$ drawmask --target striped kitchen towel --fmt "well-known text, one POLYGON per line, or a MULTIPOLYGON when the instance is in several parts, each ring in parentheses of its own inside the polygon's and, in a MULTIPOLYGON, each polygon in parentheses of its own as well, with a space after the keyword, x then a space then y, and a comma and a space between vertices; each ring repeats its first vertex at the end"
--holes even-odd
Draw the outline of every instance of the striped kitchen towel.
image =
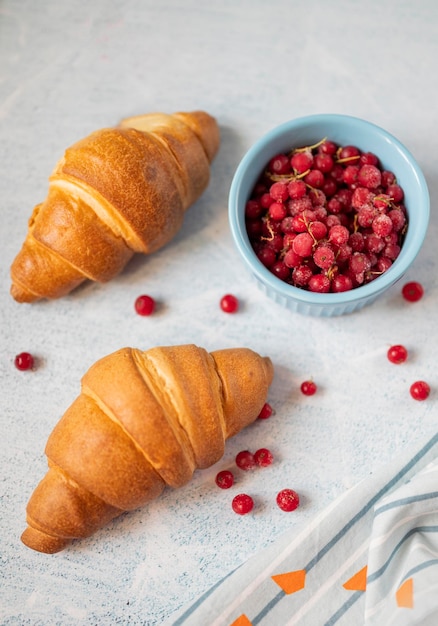
POLYGON ((438 432, 410 452, 403 455, 341 496, 297 536, 283 535, 271 545, 261 551, 203 595, 193 604, 177 612, 167 624, 177 626, 359 626, 437 626, 438 619, 438 432))

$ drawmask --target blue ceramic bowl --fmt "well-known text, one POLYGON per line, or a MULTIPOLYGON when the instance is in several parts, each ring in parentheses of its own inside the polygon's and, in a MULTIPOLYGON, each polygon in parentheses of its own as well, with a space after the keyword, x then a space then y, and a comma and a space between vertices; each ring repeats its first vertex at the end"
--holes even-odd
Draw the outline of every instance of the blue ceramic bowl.
POLYGON ((423 173, 412 155, 396 138, 378 126, 358 118, 336 114, 319 114, 291 120, 273 129, 255 143, 243 157, 234 175, 229 196, 229 218, 232 235, 242 259, 259 286, 269 297, 289 309, 307 315, 326 317, 352 313, 371 303, 402 277, 413 262, 420 250, 428 228, 430 207, 428 188, 423 173), (363 151, 370 151, 377 155, 383 167, 394 173, 405 194, 404 202, 408 212, 408 228, 400 254, 391 267, 378 278, 367 284, 342 293, 314 293, 288 284, 274 276, 258 259, 250 243, 245 226, 245 205, 260 175, 271 158, 279 153, 288 152, 293 148, 316 143, 325 137, 341 145, 355 145, 363 151))

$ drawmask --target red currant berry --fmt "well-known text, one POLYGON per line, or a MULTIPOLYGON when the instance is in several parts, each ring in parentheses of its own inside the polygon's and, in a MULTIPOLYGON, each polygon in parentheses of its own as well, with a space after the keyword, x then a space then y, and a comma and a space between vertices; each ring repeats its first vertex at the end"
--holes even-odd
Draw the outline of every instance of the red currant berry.
POLYGON ((258 419, 267 419, 273 414, 273 410, 271 405, 269 403, 265 403, 260 412, 258 416, 258 419))
POLYGON ((290 489, 283 489, 278 493, 276 498, 277 504, 281 510, 288 512, 295 510, 299 505, 300 501, 299 496, 294 490, 290 489))
POLYGON ((216 476, 215 481, 218 487, 222 489, 229 489, 234 483, 234 476, 232 472, 228 470, 224 470, 219 472, 216 476))
POLYGON ((405 299, 410 302, 416 302, 420 300, 424 294, 424 290, 421 284, 417 282, 414 281, 407 283, 403 286, 402 290, 402 294, 405 299))
POLYGON ((335 255, 332 249, 327 245, 321 244, 315 249, 313 256, 313 260, 316 265, 322 269, 328 270, 333 264, 335 260, 335 255))
POLYGON ((288 192, 291 199, 299 199, 305 196, 307 191, 307 188, 305 184, 302 180, 292 180, 288 185, 288 192))
POLYGON ((227 313, 234 313, 238 311, 239 305, 238 299, 234 295, 230 294, 226 294, 221 298, 220 303, 221 310, 227 313))
POLYGON ((310 234, 306 232, 302 232, 297 235, 292 244, 292 248, 296 254, 302 257, 306 257, 311 255, 313 247, 314 242, 313 238, 310 234))
POLYGON ((315 394, 317 390, 317 386, 312 380, 309 380, 302 382, 300 388, 301 392, 305 395, 310 396, 315 394))
MULTIPOLYGON (((280 202, 273 202, 270 206, 268 210, 269 217, 273 220, 278 221, 282 221, 287 215, 287 210, 284 204, 280 202)), ((392 221, 391 224, 392 226, 392 221)))
POLYGON ((255 219, 259 218, 262 214, 263 210, 263 208, 258 200, 249 200, 246 205, 245 208, 245 216, 249 219, 255 219))
POLYGON ((310 291, 317 293, 326 293, 330 291, 330 279, 326 275, 322 274, 315 274, 311 276, 308 282, 308 286, 310 291))
POLYGON ((255 468, 256 463, 253 455, 249 450, 245 450, 238 453, 235 459, 236 464, 241 470, 247 471, 255 468))
POLYGON ((337 274, 333 279, 331 284, 331 288, 334 293, 338 293, 348 291, 352 289, 353 285, 351 278, 349 276, 342 274, 337 274))
POLYGON ((294 170, 298 173, 303 173, 307 171, 311 166, 313 162, 313 156, 310 150, 300 151, 295 153, 291 158, 291 165, 294 170))
POLYGON ((290 161, 288 157, 284 154, 278 154, 271 159, 268 166, 269 170, 274 174, 280 175, 284 174, 288 174, 290 171, 290 161))
POLYGON ((318 189, 322 187, 324 183, 324 175, 320 170, 314 169, 316 170, 311 170, 305 177, 304 179, 305 183, 312 187, 317 188, 319 188, 318 189))
POLYGON ((30 353, 26 352, 22 352, 16 356, 14 362, 15 366, 18 370, 23 371, 33 369, 34 365, 34 358, 30 353))
POLYGON ((249 495, 245 494, 238 494, 233 498, 232 503, 232 507, 234 512, 240 515, 244 515, 249 513, 253 509, 254 503, 253 499, 249 495))
POLYGON ((375 165, 365 164, 360 169, 358 173, 358 182, 360 185, 369 189, 376 189, 381 183, 381 172, 375 165))
POLYGON ((273 460, 273 456, 269 449, 261 448, 254 453, 254 457, 256 464, 260 467, 266 467, 272 464, 273 460))
POLYGON ((430 387, 428 383, 424 381, 416 381, 411 385, 410 389, 410 393, 413 399, 420 401, 423 401, 427 399, 430 393, 430 387))
POLYGON ((387 353, 387 357, 389 361, 395 364, 400 364, 406 361, 407 357, 408 357, 408 353, 406 349, 403 345, 394 345, 389 348, 387 353))
POLYGON ((147 295, 141 295, 136 299, 135 304, 135 309, 137 313, 142 316, 149 316, 154 312, 155 308, 155 302, 153 298, 147 295))

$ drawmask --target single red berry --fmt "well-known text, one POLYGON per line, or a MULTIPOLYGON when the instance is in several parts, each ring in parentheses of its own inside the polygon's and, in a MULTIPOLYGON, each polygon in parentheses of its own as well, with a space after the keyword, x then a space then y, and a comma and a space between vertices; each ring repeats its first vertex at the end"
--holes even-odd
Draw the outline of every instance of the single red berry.
POLYGON ((224 470, 219 472, 216 476, 215 481, 218 487, 222 489, 229 489, 234 483, 234 476, 232 472, 228 470, 224 470))
POLYGON ((34 358, 30 353, 26 352, 22 352, 16 356, 14 362, 15 366, 18 370, 23 371, 33 369, 34 365, 34 358))
POLYGON ((304 178, 305 183, 310 186, 316 188, 321 188, 324 183, 324 174, 320 170, 314 169, 309 172, 304 178))
POLYGON ((402 290, 402 294, 405 299, 410 302, 416 302, 420 300, 424 294, 424 290, 421 284, 417 282, 414 281, 407 283, 403 286, 402 290))
POLYGON ((358 173, 358 182, 360 185, 369 189, 376 189, 381 183, 381 172, 375 165, 363 164, 358 173))
POLYGON ((258 419, 266 419, 270 417, 273 413, 273 411, 272 407, 269 403, 265 403, 260 412, 258 416, 258 419))
POLYGON ((268 166, 271 172, 275 174, 288 174, 290 171, 290 159, 284 154, 278 154, 271 159, 268 166))
POLYGON ((299 505, 300 501, 299 496, 294 490, 290 489, 282 489, 277 495, 276 500, 279 507, 282 511, 290 512, 296 509, 299 505))
POLYGON ((150 316, 154 312, 155 308, 155 300, 151 296, 147 295, 141 295, 136 299, 135 304, 135 309, 137 313, 142 316, 150 316))
POLYGON ((292 180, 288 185, 288 192, 291 199, 299 199, 305 196, 307 191, 307 188, 305 184, 302 180, 292 180))
POLYGON ((254 454, 254 458, 257 465, 261 467, 266 467, 272 464, 273 460, 273 456, 269 449, 265 448, 262 448, 257 450, 254 454))
POLYGON ((389 348, 387 353, 387 357, 389 361, 395 364, 400 364, 406 361, 407 357, 408 357, 408 353, 406 349, 403 345, 394 345, 389 348))
POLYGON ((313 247, 314 241, 312 236, 307 232, 302 232, 297 235, 292 244, 292 248, 296 254, 302 257, 306 257, 311 255, 313 247))
POLYGON ((316 293, 326 293, 330 291, 330 284, 331 286, 330 280, 327 275, 321 274, 315 274, 309 279, 308 284, 309 290, 316 293))
POLYGON ((351 278, 349 276, 341 274, 336 274, 333 279, 331 284, 331 288, 334 293, 338 293, 348 291, 352 289, 353 285, 351 278))
POLYGON ((328 270, 333 264, 335 260, 335 254, 331 247, 327 245, 321 244, 316 249, 313 254, 313 260, 316 265, 322 269, 328 270))
MULTIPOLYGON (((270 206, 268 210, 269 217, 273 220, 278 221, 282 221, 287 215, 287 210, 284 204, 280 202, 273 202, 270 206)), ((391 224, 392 226, 392 221, 391 224)))
POLYGON ((410 393, 413 399, 420 401, 423 401, 427 399, 430 393, 430 387, 428 383, 424 381, 416 381, 411 385, 410 389, 410 393))
POLYGON ((236 464, 241 470, 247 471, 255 468, 256 463, 253 455, 249 450, 245 450, 238 453, 235 459, 236 464))
POLYGON ((315 394, 317 390, 317 386, 312 380, 308 380, 303 382, 302 383, 300 387, 301 391, 304 395, 310 396, 315 394))
POLYGON ((294 170, 298 173, 303 173, 307 171, 312 165, 313 161, 313 156, 310 150, 304 151, 299 151, 294 154, 291 158, 291 165, 294 170))
POLYGON ((277 202, 282 202, 288 199, 289 197, 288 187, 287 183, 283 182, 274 182, 270 188, 269 192, 272 198, 277 202))
POLYGON ((234 313, 238 311, 239 305, 239 301, 234 295, 230 294, 226 294, 221 298, 220 303, 221 310, 227 313, 234 313))
POLYGON ((249 495, 245 494, 238 494, 233 498, 232 503, 232 507, 235 513, 240 515, 244 515, 248 513, 253 509, 254 503, 253 499, 249 495))
POLYGON ((351 145, 347 145, 342 147, 339 151, 338 156, 339 161, 351 162, 358 162, 360 158, 360 153, 359 149, 355 146, 351 145))

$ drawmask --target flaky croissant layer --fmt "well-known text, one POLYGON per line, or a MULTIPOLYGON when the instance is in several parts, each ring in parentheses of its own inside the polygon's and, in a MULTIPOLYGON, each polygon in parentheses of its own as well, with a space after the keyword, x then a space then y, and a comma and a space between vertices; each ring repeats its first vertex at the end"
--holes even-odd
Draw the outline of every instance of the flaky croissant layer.
POLYGON ((210 467, 222 457, 226 440, 254 421, 265 403, 273 375, 272 361, 247 348, 232 348, 209 353, 201 347, 186 345, 153 348, 144 352, 130 348, 124 348, 96 362, 82 378, 81 393, 65 413, 50 435, 45 450, 48 460, 48 471, 31 496, 27 508, 27 528, 22 535, 22 542, 36 551, 51 553, 60 551, 74 539, 89 536, 121 513, 138 508, 160 495, 166 486, 176 488, 188 483, 195 470, 210 467))
POLYGON ((154 252, 170 241, 180 229, 186 209, 196 201, 207 187, 210 175, 210 164, 217 152, 220 142, 219 129, 215 119, 203 111, 170 115, 161 113, 148 114, 124 119, 118 127, 98 130, 68 148, 50 176, 46 200, 36 206, 29 221, 26 239, 11 267, 11 294, 17 302, 31 302, 43 298, 58 298, 70 292, 86 279, 105 282, 117 275, 136 252, 147 254, 154 252))

